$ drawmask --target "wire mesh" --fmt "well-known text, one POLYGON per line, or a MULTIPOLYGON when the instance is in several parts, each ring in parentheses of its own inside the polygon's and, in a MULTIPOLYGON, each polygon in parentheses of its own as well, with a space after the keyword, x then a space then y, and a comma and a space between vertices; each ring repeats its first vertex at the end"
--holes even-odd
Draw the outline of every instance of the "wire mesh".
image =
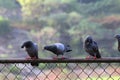
POLYGON ((32 66, 31 67, 30 63, 32 60, 25 62, 25 63, 21 61, 20 63, 19 59, 17 64, 17 59, 15 63, 14 64, 14 59, 11 63, 9 59, 8 62, 4 62, 7 60, 2 61, 1 59, 0 62, 0 80, 120 80, 120 63, 118 61, 114 61, 114 58, 113 61, 109 62, 108 62, 104 60, 104 62, 100 61, 96 62, 96 60, 92 60, 92 62, 91 63, 89 59, 88 61, 90 62, 85 62, 86 60, 85 60, 77 62, 71 60, 69 63, 69 61, 65 62, 61 60, 54 62, 54 60, 48 62, 42 61, 37 61, 40 62, 38 67, 32 66))

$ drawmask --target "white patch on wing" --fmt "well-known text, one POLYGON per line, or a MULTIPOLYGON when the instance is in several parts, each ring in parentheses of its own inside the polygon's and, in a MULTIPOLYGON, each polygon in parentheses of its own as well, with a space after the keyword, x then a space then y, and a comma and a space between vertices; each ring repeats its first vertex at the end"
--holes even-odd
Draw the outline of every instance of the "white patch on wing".
POLYGON ((34 43, 36 51, 37 50, 38 52, 38 47, 37 43, 34 43))
POLYGON ((62 43, 55 43, 55 44, 59 50, 64 51, 65 47, 62 43))

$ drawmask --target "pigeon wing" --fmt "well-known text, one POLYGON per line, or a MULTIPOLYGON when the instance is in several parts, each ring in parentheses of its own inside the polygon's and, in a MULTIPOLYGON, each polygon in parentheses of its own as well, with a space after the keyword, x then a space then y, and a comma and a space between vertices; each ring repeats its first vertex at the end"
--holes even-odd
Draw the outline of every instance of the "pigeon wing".
POLYGON ((97 43, 94 41, 93 42, 92 47, 95 54, 97 58, 101 58, 101 57, 97 43))

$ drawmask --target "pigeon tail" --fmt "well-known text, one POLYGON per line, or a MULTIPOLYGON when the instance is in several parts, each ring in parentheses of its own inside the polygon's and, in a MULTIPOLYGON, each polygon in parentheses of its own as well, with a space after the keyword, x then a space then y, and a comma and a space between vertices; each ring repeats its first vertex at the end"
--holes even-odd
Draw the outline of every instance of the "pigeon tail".
POLYGON ((99 52, 96 56, 96 58, 101 58, 101 56, 99 52))
MULTIPOLYGON (((39 66, 39 63, 37 62, 32 62, 31 65, 34 66, 39 66)), ((38 56, 34 57, 31 59, 38 59, 38 56)))
POLYGON ((34 64, 32 61, 31 65, 34 66, 39 66, 39 63, 38 62, 34 62, 34 64))

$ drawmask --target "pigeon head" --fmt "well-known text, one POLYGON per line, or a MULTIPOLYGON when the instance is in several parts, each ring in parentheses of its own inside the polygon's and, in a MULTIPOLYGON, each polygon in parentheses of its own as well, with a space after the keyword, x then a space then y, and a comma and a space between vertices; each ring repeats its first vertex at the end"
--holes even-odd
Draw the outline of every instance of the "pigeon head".
POLYGON ((91 36, 87 36, 86 40, 85 38, 85 42, 86 44, 90 44, 94 41, 93 40, 91 36))
POLYGON ((120 35, 118 34, 114 36, 116 37, 115 38, 120 40, 120 35))
POLYGON ((45 45, 44 50, 49 50, 49 48, 50 47, 46 46, 45 45))
POLYGON ((25 41, 21 47, 22 48, 27 47, 25 48, 29 48, 32 47, 33 43, 32 41, 26 41, 26 43, 25 41))
POLYGON ((57 47, 55 45, 49 45, 51 46, 46 46, 45 45, 44 50, 52 51, 50 52, 56 52, 57 51, 57 47))

